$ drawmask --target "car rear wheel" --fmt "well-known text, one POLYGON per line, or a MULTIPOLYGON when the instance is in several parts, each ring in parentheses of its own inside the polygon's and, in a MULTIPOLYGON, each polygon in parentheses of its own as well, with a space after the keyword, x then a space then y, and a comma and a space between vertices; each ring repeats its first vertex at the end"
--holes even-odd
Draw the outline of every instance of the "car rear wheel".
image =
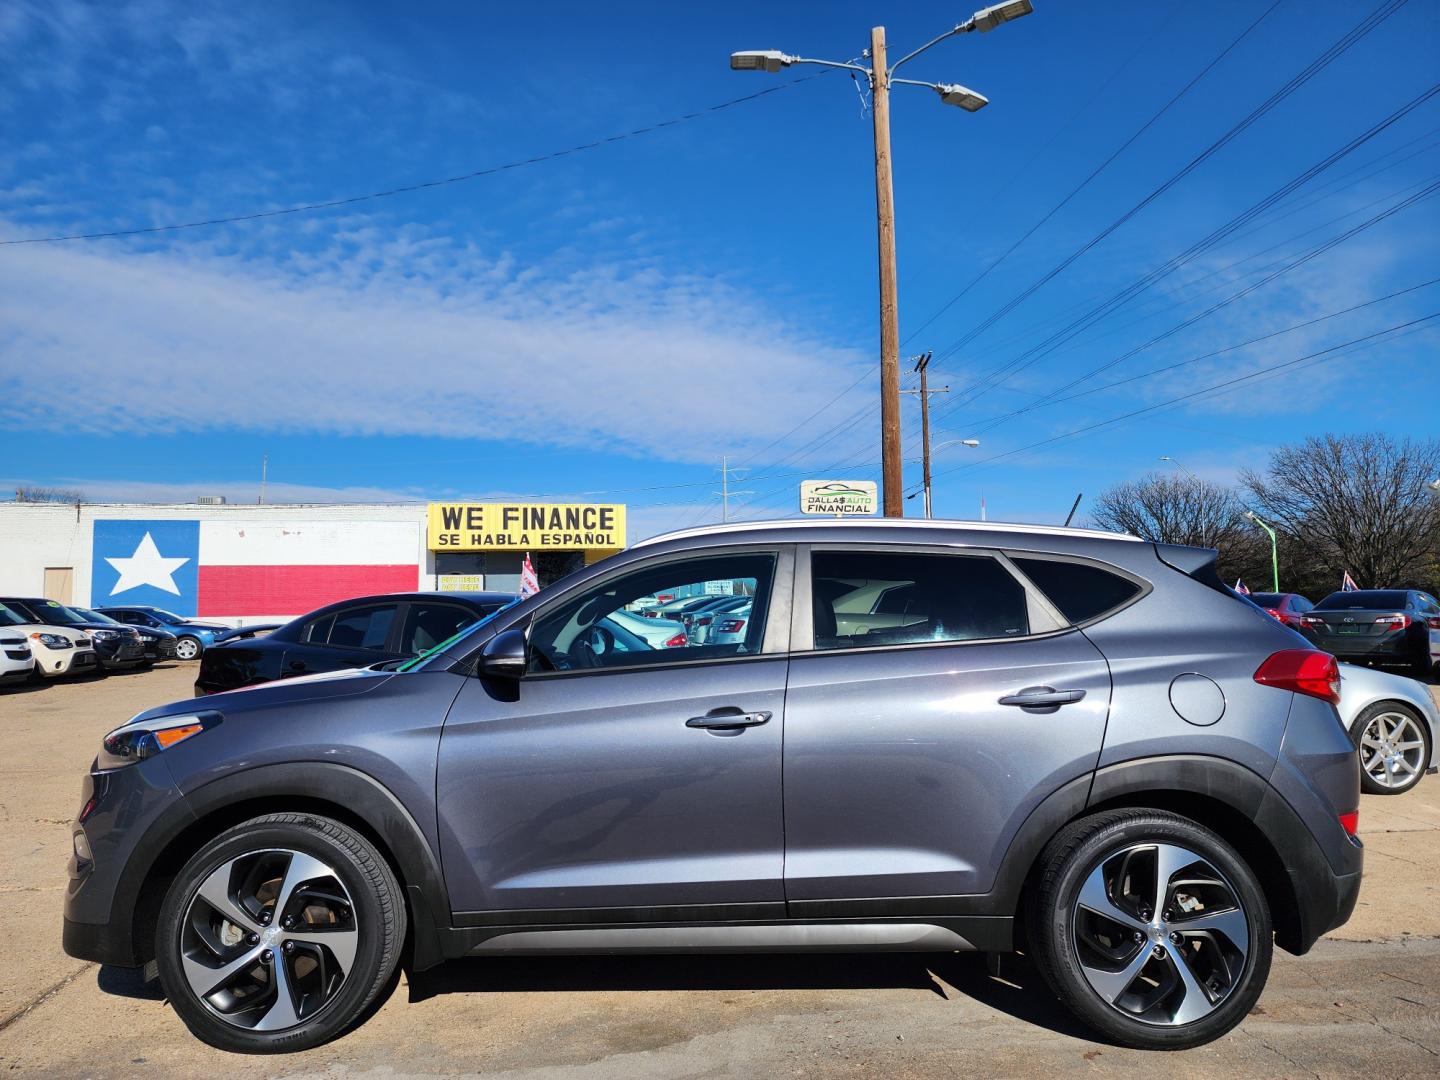
POLYGON ((177 658, 184 661, 194 660, 200 655, 202 648, 200 641, 196 638, 189 636, 183 636, 177 639, 176 648, 177 658))
POLYGON ((1352 738, 1356 745, 1360 762, 1362 791, 1369 794, 1394 795, 1408 791, 1418 783, 1430 759, 1430 734, 1425 725, 1408 706, 1395 702, 1377 702, 1363 711, 1352 729, 1352 738))
POLYGON ((1259 996, 1268 975, 1273 947, 1271 916, 1254 872, 1221 837, 1187 818, 1151 810, 1117 810, 1096 815, 1068 826, 1046 848, 1027 911, 1027 932, 1037 966, 1057 996, 1077 1016, 1120 1044, 1141 1049, 1184 1049, 1213 1041, 1242 1021, 1259 996))
POLYGON ((402 891, 390 867, 368 842, 334 820, 303 814, 274 814, 244 822, 211 841, 186 864, 170 887, 162 906, 156 933, 157 966, 167 996, 191 1032, 214 1047, 235 1052, 290 1052, 314 1047, 345 1031, 371 1006, 396 969, 407 923, 402 891))

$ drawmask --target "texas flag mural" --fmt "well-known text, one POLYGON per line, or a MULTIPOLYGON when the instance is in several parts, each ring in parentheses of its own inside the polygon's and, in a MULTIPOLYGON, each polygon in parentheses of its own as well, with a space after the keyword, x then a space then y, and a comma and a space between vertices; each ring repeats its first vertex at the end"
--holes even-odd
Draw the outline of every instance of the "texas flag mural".
POLYGON ((91 586, 91 606, 132 604, 162 607, 183 616, 236 617, 297 615, 338 600, 368 594, 415 590, 419 582, 419 525, 408 522, 287 522, 283 524, 237 521, 102 519, 94 522, 91 586))

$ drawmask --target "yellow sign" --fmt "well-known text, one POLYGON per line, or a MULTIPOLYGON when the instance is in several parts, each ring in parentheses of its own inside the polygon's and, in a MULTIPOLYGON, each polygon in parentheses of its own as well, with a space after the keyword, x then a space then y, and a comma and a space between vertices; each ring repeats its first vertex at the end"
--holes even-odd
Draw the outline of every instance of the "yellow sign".
POLYGON ((428 508, 428 547, 434 551, 522 551, 619 549, 626 545, 626 508, 624 504, 454 503, 431 503, 428 508))

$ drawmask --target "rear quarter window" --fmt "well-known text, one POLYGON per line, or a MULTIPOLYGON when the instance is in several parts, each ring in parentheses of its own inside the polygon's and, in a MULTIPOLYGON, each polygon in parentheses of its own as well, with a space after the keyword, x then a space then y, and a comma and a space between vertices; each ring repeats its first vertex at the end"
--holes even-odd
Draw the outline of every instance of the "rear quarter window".
POLYGON ((1012 560, 1049 599, 1071 624, 1090 621, 1127 603, 1141 592, 1141 586, 1132 580, 1110 571, 1089 564, 1012 556, 1012 560))

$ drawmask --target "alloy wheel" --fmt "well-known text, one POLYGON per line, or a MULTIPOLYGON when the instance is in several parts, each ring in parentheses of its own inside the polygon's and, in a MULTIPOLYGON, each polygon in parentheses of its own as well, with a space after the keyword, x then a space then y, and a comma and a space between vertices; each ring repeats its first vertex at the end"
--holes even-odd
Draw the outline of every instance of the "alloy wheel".
POLYGON ((289 849, 270 849, 243 854, 220 865, 202 881, 189 903, 180 927, 180 965, 191 990, 210 1012, 230 1025, 254 1031, 279 1031, 309 1021, 335 999, 354 965, 360 935, 352 899, 333 867, 308 854, 289 849))
POLYGON ((1106 856, 1088 875, 1076 901, 1073 922, 1073 947, 1085 979, 1101 999, 1121 1014, 1146 1023, 1173 1026, 1191 1023, 1210 1015, 1227 1000, 1239 984, 1248 958, 1250 924, 1236 889, 1210 862, 1188 849, 1175 844, 1151 842, 1132 845, 1106 856))
POLYGON ((1366 725, 1360 740, 1361 768, 1377 784, 1386 788, 1403 788, 1413 783, 1423 770, 1424 737, 1414 717, 1398 711, 1386 711, 1375 716, 1366 725))

